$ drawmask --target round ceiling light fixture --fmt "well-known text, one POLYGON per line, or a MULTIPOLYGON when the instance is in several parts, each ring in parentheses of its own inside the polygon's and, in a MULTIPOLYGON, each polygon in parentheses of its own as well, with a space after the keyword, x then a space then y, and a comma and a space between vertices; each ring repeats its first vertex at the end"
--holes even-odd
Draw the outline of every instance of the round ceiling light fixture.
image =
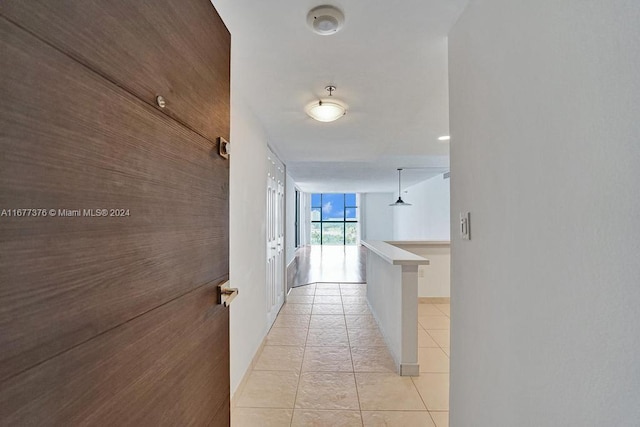
MULTIPOLYGON (((331 98, 331 100, 318 100, 308 105, 305 112, 312 118, 321 122, 333 122, 346 114, 346 107, 340 102, 331 98)), ((327 86, 325 89, 329 92, 329 96, 332 97, 332 92, 336 90, 335 86, 327 86)))
POLYGON ((313 8, 307 15, 307 22, 308 24, 314 32, 320 35, 330 35, 334 34, 340 30, 344 23, 344 15, 340 10, 333 6, 327 5, 324 5, 313 8))

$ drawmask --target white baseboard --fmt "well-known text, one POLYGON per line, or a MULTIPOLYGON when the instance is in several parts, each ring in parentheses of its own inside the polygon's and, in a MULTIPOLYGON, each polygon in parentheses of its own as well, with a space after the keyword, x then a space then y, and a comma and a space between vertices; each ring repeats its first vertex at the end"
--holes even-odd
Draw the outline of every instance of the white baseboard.
POLYGON ((236 407, 237 400, 241 394, 245 387, 249 377, 262 352, 266 342, 266 335, 265 335, 251 362, 243 376, 243 377, 235 392, 232 394, 231 399, 230 405, 231 409, 236 407))
POLYGON ((450 297, 419 297, 417 301, 421 304, 450 304, 450 297))
POLYGON ((405 363, 400 365, 400 375, 403 376, 419 376, 419 364, 415 363, 405 363))

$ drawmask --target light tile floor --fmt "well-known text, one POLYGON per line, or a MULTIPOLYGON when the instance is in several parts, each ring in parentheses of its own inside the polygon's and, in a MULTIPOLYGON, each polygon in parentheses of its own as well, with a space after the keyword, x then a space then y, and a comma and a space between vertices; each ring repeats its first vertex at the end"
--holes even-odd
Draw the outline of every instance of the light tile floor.
POLYGON ((420 304, 418 316, 420 377, 401 377, 396 374, 392 359, 366 302, 366 285, 356 284, 319 283, 293 289, 267 337, 265 345, 236 402, 232 414, 232 427, 256 427, 313 426, 324 427, 355 426, 448 427, 449 391, 449 304, 420 304))

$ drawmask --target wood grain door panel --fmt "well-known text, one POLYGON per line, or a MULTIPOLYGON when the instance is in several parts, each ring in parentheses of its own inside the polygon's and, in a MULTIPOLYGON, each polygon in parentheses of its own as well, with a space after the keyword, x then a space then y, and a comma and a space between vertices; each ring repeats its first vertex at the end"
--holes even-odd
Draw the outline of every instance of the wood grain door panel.
POLYGON ((0 114, 0 208, 89 209, 129 209, 129 217, 1 217, 0 225, 0 380, 4 380, 214 280, 224 280, 228 275, 228 162, 217 156, 217 146, 16 25, 0 17, 0 43, 2 76, 0 114))
POLYGON ((0 6, 0 13, 72 57, 131 92, 153 106, 157 95, 162 95, 167 102, 163 112, 178 120, 212 141, 221 135, 229 140, 230 66, 230 35, 209 0, 195 0, 183 1, 161 0, 138 1, 124 0, 107 1, 99 0, 4 0, 0 6))
POLYGON ((215 305, 216 295, 215 283, 197 288, 190 293, 41 364, 3 383, 0 389, 0 409, 3 425, 38 425, 171 426, 204 425, 215 420, 215 425, 229 425, 229 396, 228 309, 215 305))

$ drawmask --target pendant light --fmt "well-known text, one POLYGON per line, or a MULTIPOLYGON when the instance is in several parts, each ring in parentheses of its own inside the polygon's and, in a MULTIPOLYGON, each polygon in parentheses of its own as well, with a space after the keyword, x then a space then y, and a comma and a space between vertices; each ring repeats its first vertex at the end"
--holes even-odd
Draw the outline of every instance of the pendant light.
POLYGON ((398 168, 398 192, 399 196, 397 201, 396 202, 389 205, 390 206, 411 206, 411 204, 409 203, 404 202, 401 197, 401 174, 402 168, 398 168))
MULTIPOLYGON (((318 121, 325 122, 333 122, 346 114, 346 108, 338 101, 334 101, 332 97, 330 100, 322 100, 316 101, 308 106, 307 105, 306 111, 309 116, 318 121)), ((336 90, 335 86, 328 86, 325 88, 329 93, 329 97, 333 96, 332 93, 336 90)))

